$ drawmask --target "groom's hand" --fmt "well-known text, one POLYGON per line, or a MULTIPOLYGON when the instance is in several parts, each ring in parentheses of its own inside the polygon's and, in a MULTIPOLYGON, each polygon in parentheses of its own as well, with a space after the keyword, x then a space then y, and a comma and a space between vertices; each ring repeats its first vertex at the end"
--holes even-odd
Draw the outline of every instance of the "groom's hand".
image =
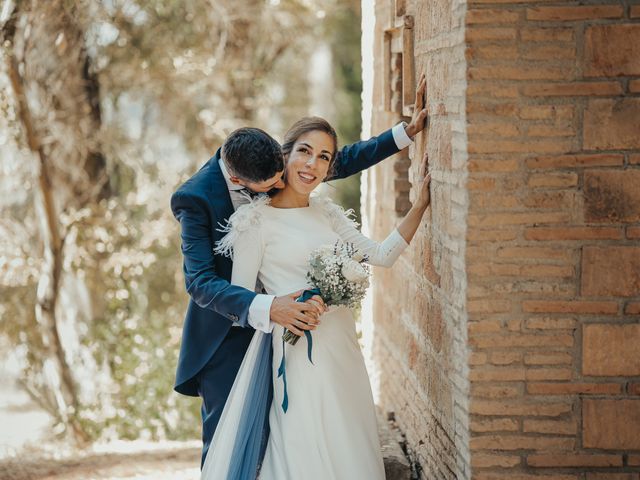
POLYGON ((296 299, 303 293, 303 289, 297 292, 275 298, 272 303, 270 311, 270 316, 271 320, 289 330, 298 336, 302 336, 305 330, 314 330, 320 322, 318 318, 324 312, 316 298, 315 302, 297 302, 296 299))
POLYGON ((412 119, 410 123, 405 127, 405 131, 409 137, 413 138, 414 136, 425 128, 427 124, 427 119, 428 109, 425 105, 426 101, 425 95, 426 91, 426 78, 423 72, 420 77, 417 89, 412 119))

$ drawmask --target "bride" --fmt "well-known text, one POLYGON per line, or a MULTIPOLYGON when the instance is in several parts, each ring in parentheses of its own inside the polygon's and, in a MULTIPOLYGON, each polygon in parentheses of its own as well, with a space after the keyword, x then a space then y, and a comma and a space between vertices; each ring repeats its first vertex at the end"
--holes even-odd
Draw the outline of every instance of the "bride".
MULTIPOLYGON (((274 325, 271 335, 256 330, 230 393, 203 466, 202 480, 237 479, 283 480, 384 479, 385 474, 378 436, 375 410, 369 381, 357 339, 353 314, 346 306, 324 308, 313 332, 313 355, 304 338, 294 346, 282 342, 283 326, 274 325)), ((348 213, 328 199, 311 193, 330 174, 337 149, 337 137, 333 128, 322 118, 310 117, 297 121, 285 136, 286 186, 271 197, 263 195, 242 206, 230 217, 226 236, 217 244, 216 252, 233 256, 232 283, 252 290, 258 280, 269 294, 280 295, 310 287, 307 277, 309 253, 320 246, 333 245, 338 241, 351 243, 367 256, 368 264, 390 267, 411 241, 430 202, 429 186, 431 174, 426 174, 427 160, 425 156, 416 187, 418 192, 413 206, 395 230, 380 244, 359 233, 348 213)))

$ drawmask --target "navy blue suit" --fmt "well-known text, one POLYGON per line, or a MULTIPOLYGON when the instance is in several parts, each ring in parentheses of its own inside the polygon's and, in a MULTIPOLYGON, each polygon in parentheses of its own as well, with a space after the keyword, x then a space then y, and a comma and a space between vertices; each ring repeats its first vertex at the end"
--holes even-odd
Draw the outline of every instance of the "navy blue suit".
MULTIPOLYGON (((206 164, 174 193, 171 199, 172 212, 181 225, 181 235, 186 289, 191 297, 186 315, 174 389, 181 394, 202 397, 204 457, 232 385, 254 331, 248 324, 248 311, 256 293, 230 284, 232 265, 231 259, 213 253, 214 244, 225 234, 217 230, 234 211, 227 185, 219 165, 220 149, 206 164), (232 328, 233 321, 248 328, 232 328)), ((344 178, 359 172, 398 152, 390 129, 377 137, 342 148, 337 154, 334 179, 344 178)))

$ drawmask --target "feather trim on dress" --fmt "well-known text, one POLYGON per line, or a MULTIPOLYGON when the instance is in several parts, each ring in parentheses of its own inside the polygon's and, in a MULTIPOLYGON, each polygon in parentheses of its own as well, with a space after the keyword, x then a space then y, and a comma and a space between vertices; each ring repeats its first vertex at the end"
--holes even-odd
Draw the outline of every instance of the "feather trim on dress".
POLYGON ((355 211, 351 209, 346 210, 341 206, 337 204, 328 196, 319 194, 312 194, 310 197, 310 205, 320 209, 332 220, 336 220, 344 217, 357 229, 359 225, 355 218, 355 211))
POLYGON ((242 205, 230 216, 225 225, 219 223, 218 231, 226 233, 224 237, 215 243, 214 253, 233 258, 233 247, 241 233, 253 228, 257 228, 260 224, 260 220, 265 206, 269 205, 271 199, 266 193, 252 198, 248 194, 249 199, 249 203, 242 205))

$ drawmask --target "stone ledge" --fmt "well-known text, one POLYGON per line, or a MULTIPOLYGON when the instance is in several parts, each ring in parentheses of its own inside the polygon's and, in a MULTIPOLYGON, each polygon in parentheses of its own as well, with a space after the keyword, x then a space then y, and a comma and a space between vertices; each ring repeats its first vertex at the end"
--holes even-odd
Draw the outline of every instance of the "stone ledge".
POLYGON ((387 419, 387 415, 383 413, 381 409, 377 408, 378 429, 385 468, 385 472, 386 480, 411 480, 411 467, 400 445, 402 440, 398 432, 392 429, 387 419))

